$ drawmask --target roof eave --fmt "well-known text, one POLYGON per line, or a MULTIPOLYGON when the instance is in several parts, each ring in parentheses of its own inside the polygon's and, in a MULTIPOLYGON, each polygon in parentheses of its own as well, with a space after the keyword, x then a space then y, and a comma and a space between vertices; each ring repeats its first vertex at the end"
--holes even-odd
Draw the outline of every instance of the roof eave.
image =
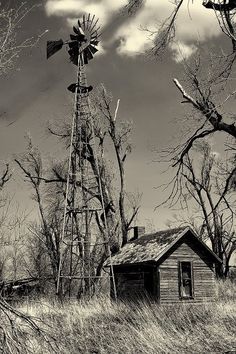
POLYGON ((224 262, 208 247, 205 242, 202 241, 190 227, 189 226, 189 231, 191 231, 195 238, 201 243, 204 248, 205 246, 205 250, 206 248, 208 252, 220 263, 224 262))

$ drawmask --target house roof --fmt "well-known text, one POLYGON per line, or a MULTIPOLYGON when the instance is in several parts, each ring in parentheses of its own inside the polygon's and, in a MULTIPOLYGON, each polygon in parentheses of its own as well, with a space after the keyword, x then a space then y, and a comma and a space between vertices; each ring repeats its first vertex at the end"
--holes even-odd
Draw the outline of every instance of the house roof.
MULTIPOLYGON (((137 239, 127 243, 119 252, 112 257, 112 265, 133 264, 153 261, 154 262, 158 262, 183 236, 189 235, 195 238, 207 251, 217 262, 221 262, 218 256, 201 240, 197 236, 191 228, 187 227, 182 227, 178 228, 170 229, 162 231, 159 231, 155 233, 145 235, 137 239)), ((105 265, 109 265, 108 263, 105 265)))

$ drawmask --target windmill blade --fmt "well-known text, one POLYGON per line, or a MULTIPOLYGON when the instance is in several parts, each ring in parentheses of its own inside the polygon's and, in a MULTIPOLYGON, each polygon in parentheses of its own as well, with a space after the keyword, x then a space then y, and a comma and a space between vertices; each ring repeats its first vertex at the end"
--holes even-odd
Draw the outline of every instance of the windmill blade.
POLYGON ((68 43, 70 49, 77 49, 78 47, 78 41, 76 40, 77 41, 72 41, 68 43))
POLYGON ((90 14, 89 12, 87 19, 87 28, 86 29, 88 30, 90 22, 90 14))
POLYGON ((94 35, 90 38, 92 39, 94 39, 98 40, 101 36, 103 32, 99 32, 101 33, 96 33, 96 35, 94 35))
POLYGON ((99 51, 98 50, 94 45, 93 45, 91 43, 88 47, 93 55, 94 54, 99 51))
POLYGON ((57 52, 62 48, 64 43, 62 39, 55 41, 47 41, 47 59, 49 58, 57 52))
POLYGON ((90 31, 93 24, 94 18, 95 20, 95 15, 93 15, 92 19, 91 19, 89 28, 87 29, 90 31))
POLYGON ((78 46, 76 47, 74 47, 68 50, 69 56, 70 56, 70 60, 73 64, 78 65, 78 59, 79 51, 78 46))
POLYGON ((97 30, 96 32, 95 30, 92 36, 91 34, 91 40, 94 40, 92 39, 97 40, 98 36, 97 30))
POLYGON ((91 33, 91 37, 93 37, 95 35, 97 38, 99 35, 99 33, 98 32, 100 28, 100 26, 98 27, 91 33))
POLYGON ((90 60, 93 59, 93 54, 89 48, 88 46, 86 49, 85 47, 84 54, 84 58, 85 56, 88 62, 90 60))
POLYGON ((83 30, 85 30, 85 18, 86 18, 84 13, 83 17, 82 26, 83 30))
POLYGON ((74 33, 78 35, 79 34, 80 34, 78 29, 74 26, 73 25, 73 29, 74 33))
POLYGON ((71 55, 70 60, 74 65, 78 66, 78 56, 74 56, 72 57, 71 55))
POLYGON ((96 26, 99 20, 98 18, 90 29, 91 34, 92 32, 96 26))
POLYGON ((72 41, 81 42, 85 42, 85 35, 83 34, 76 35, 76 36, 72 34, 70 34, 70 37, 72 41))
POLYGON ((78 59, 77 58, 79 57, 70 57, 70 60, 74 65, 78 66, 78 59))
POLYGON ((74 34, 79 34, 78 29, 74 26, 73 27, 73 31, 76 33, 74 34))
POLYGON ((99 43, 99 41, 95 40, 91 40, 90 42, 93 46, 97 46, 99 43))
POLYGON ((70 39, 73 41, 77 41, 78 37, 78 35, 76 36, 72 34, 70 34, 70 39))
POLYGON ((79 20, 78 21, 78 26, 80 27, 76 28, 77 27, 73 26, 73 30, 76 35, 77 33, 76 40, 81 42, 85 40, 85 34, 81 26, 81 24, 79 20))
POLYGON ((79 26, 77 30, 77 34, 80 35, 85 35, 84 30, 83 31, 82 27, 79 26))

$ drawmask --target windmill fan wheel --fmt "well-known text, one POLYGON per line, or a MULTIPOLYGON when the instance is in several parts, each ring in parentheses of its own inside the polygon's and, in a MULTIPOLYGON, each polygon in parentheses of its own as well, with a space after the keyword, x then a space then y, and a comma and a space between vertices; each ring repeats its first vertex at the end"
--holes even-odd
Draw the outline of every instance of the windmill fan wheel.
POLYGON ((100 34, 99 31, 100 27, 98 25, 97 27, 98 21, 93 14, 93 17, 89 14, 83 16, 82 19, 78 20, 78 25, 73 27, 73 31, 74 33, 70 35, 69 49, 68 52, 70 56, 70 59, 73 64, 78 65, 79 59, 81 60, 83 64, 88 64, 89 61, 93 59, 95 53, 98 51, 97 46, 99 42, 99 38, 100 34))

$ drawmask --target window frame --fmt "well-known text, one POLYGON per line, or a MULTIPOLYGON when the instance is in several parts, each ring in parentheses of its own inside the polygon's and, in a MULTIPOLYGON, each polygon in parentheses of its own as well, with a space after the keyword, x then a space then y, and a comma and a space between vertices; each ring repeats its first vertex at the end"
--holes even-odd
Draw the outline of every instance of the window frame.
POLYGON ((193 265, 193 261, 187 260, 182 260, 184 261, 179 261, 179 295, 180 299, 193 299, 194 297, 194 282, 193 265), (191 278, 189 278, 191 286, 191 295, 184 295, 183 292, 183 287, 184 289, 183 283, 183 279, 182 264, 184 263, 189 263, 190 265, 191 278))

